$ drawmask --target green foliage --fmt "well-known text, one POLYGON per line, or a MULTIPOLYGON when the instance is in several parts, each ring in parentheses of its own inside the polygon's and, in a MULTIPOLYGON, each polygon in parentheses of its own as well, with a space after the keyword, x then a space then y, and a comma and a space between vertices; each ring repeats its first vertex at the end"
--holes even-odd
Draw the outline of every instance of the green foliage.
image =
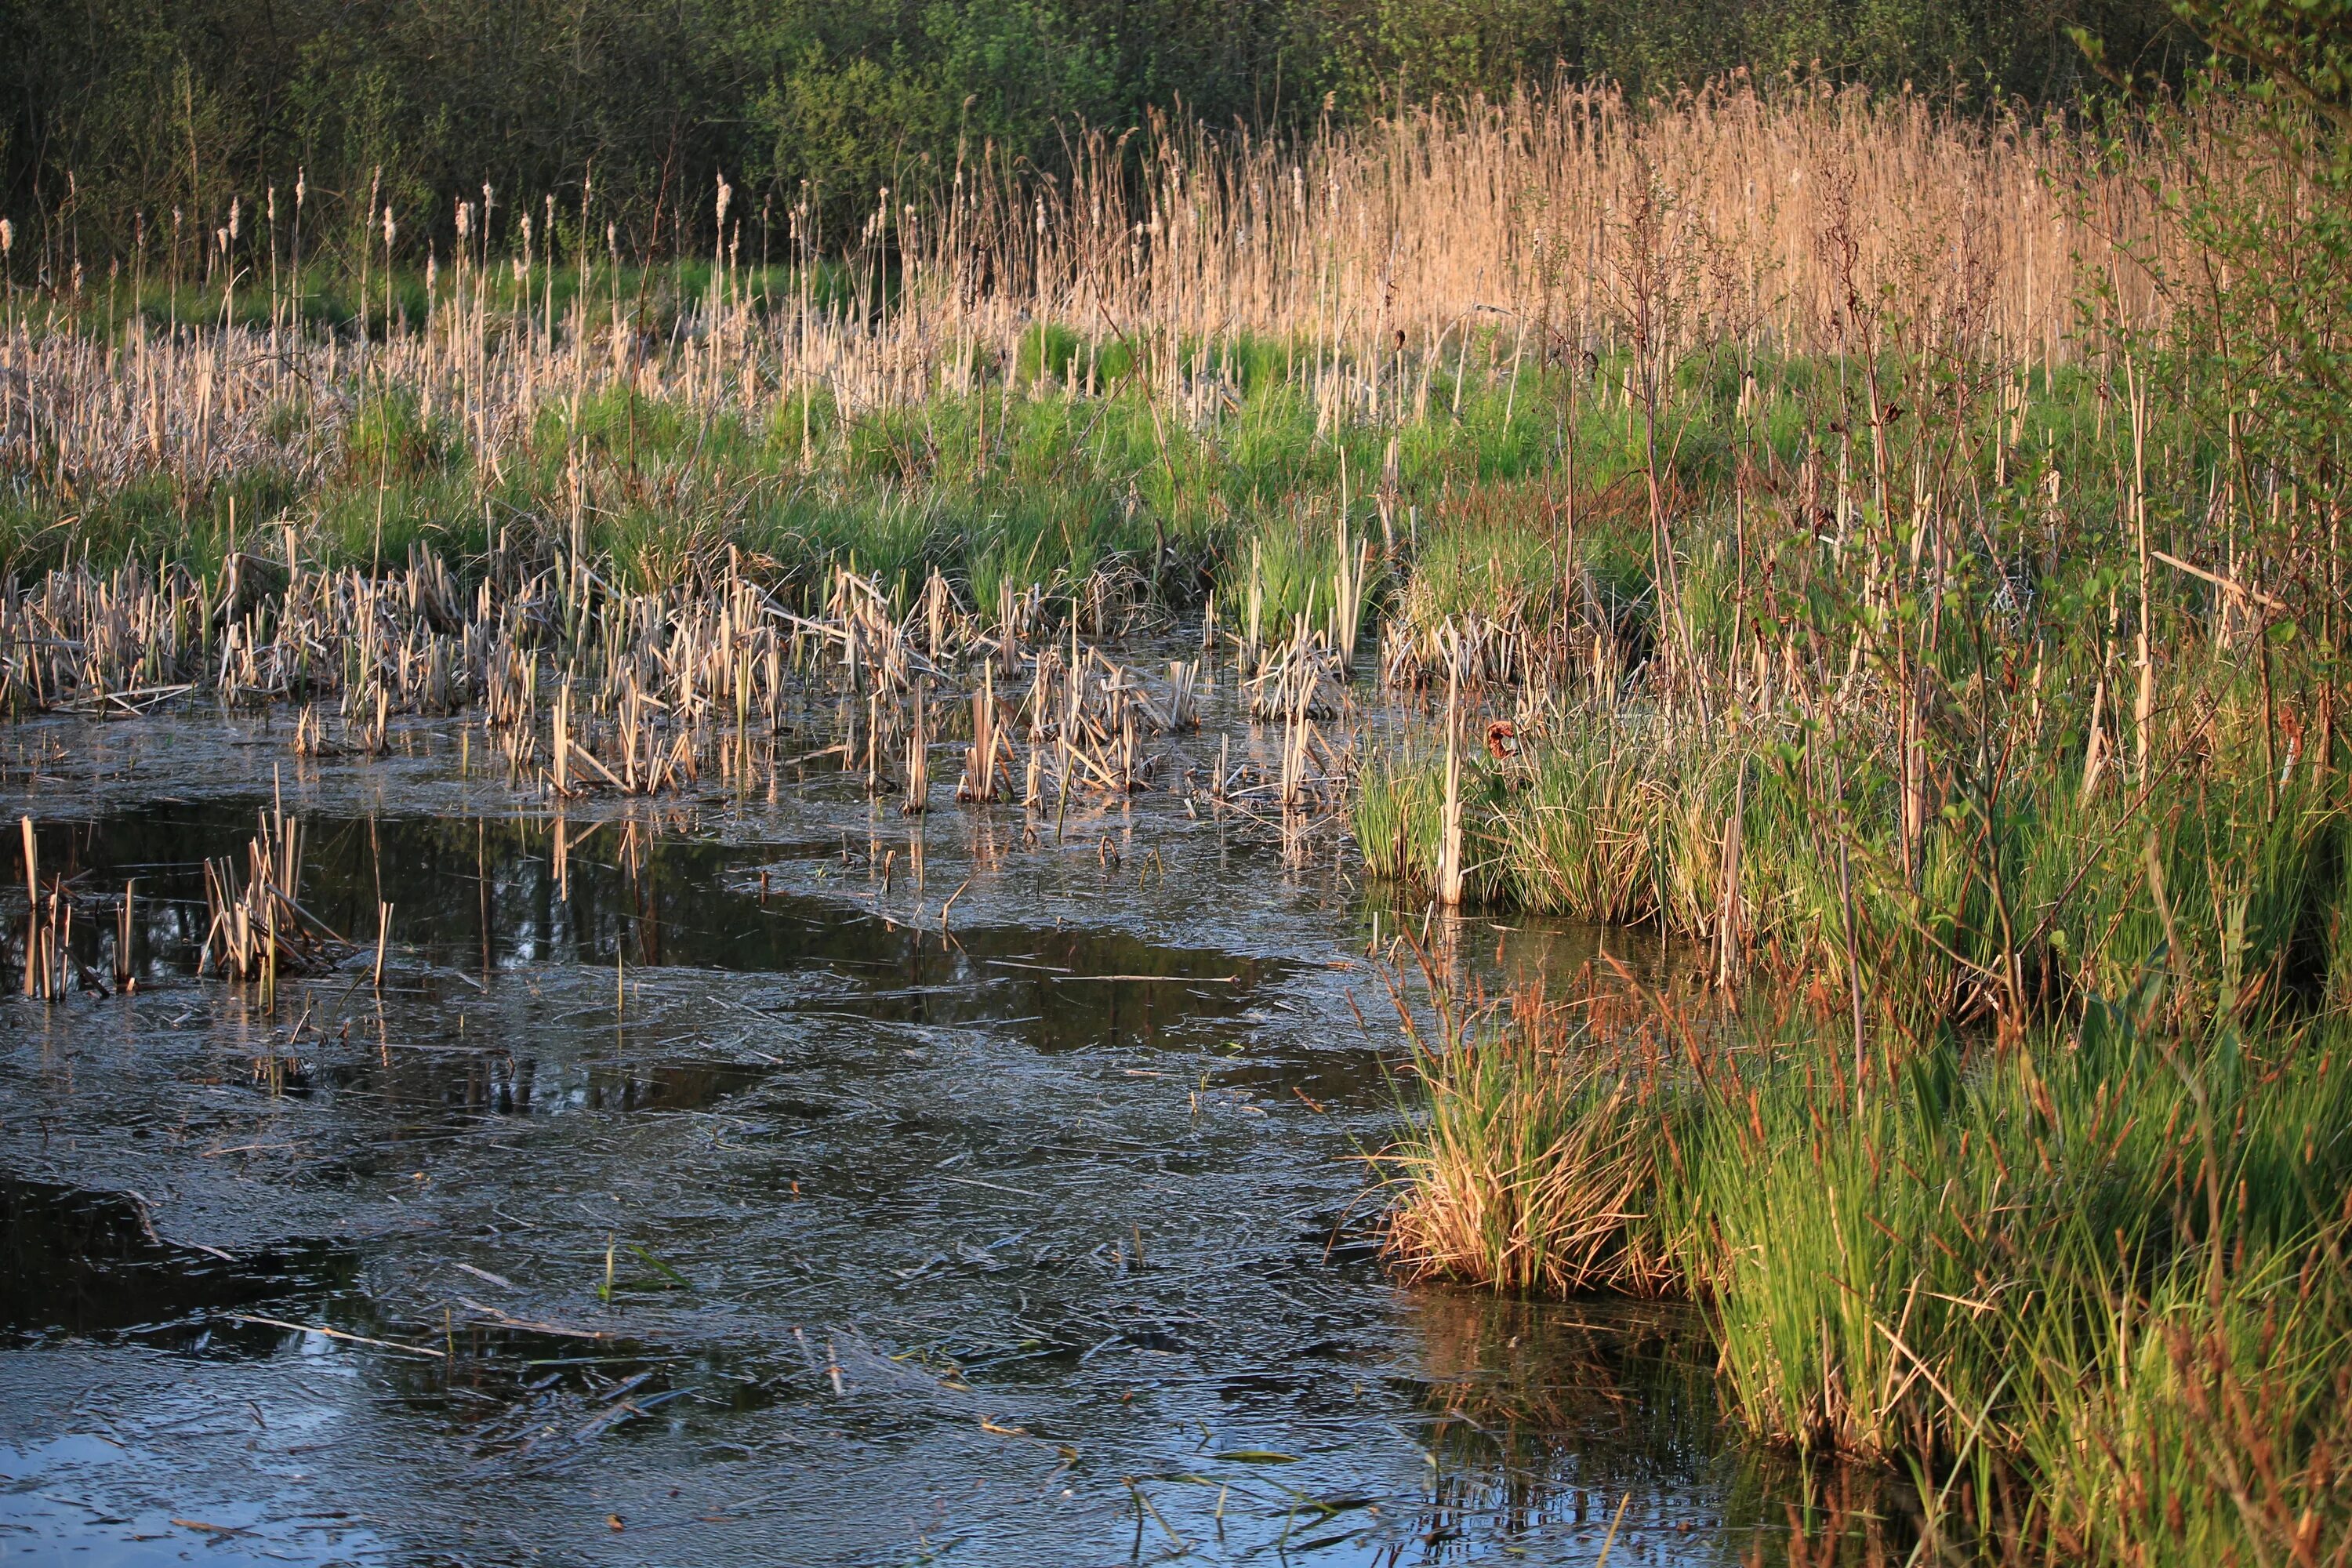
POLYGON ((2168 1564, 2293 1560, 2293 1549, 2352 1529, 2352 1488, 2332 1458, 2345 1440, 2352 1307, 2342 1256, 2352 1178, 2352 1089, 2340 1021, 2272 1036, 2261 1053, 2231 1026, 2182 1036, 2162 1023, 2160 965, 2066 1033, 2042 1032, 1995 1052, 1946 1039, 1902 1061, 1853 1057, 1847 1041, 1784 1010, 1717 1021, 1645 1005, 1630 1037, 1597 1020, 1626 1016, 1603 994, 1567 1005, 1526 993, 1492 1013, 1465 1016, 1441 990, 1436 1031, 1416 1026, 1414 1062, 1426 1098, 1393 1158, 1401 1202, 1393 1237, 1406 1262, 1511 1287, 1681 1290, 1706 1305, 1728 1406, 1748 1430, 1808 1449, 1907 1459, 1943 1560, 2168 1564), (2021 1475, 2034 1502, 2021 1515, 2011 1487, 2021 1475))
POLYGON ((427 416, 416 395, 407 388, 394 388, 364 395, 352 416, 345 434, 345 462, 350 472, 362 479, 410 478, 445 468, 457 453, 458 441, 446 419, 427 416))
POLYGON ((2352 182, 2352 5, 2344 0, 2179 0, 2182 16, 2216 48, 2246 63, 2256 73, 2248 86, 2252 94, 2297 120, 2312 115, 2331 129, 2322 134, 2330 146, 2324 163, 2339 192, 2352 182))
POLYGON ((2197 104, 2166 124, 2180 135, 2198 123, 2198 109, 2252 108, 2252 114, 2220 121, 2258 177, 2216 181, 2195 163, 2149 194, 2174 216, 2210 266, 2176 273, 2150 258, 2150 269, 2179 306, 2168 331, 2153 344, 2160 374, 2187 386, 2205 428, 2227 447, 2242 486, 2276 477, 2324 492, 2352 473, 2352 3, 2340 0, 2187 0, 2183 13, 2239 68, 2203 78, 2197 104))
MULTIPOLYGON (((1552 76, 1613 77, 1639 92, 1668 91, 1729 70, 1822 69, 1843 79, 2063 100, 2081 87, 2078 54, 2048 8, 1967 0, 1836 0, 1822 5, 1702 0, 1607 8, 1561 0, 1286 0, 1252 7, 1141 0, 1106 9, 1059 0, 688 0, 650 8, 624 0, 442 0, 371 9, 362 23, 332 0, 89 1, 0 9, 0 205, 22 235, 13 269, 62 282, 74 259, 128 255, 142 234, 151 257, 176 276, 198 271, 235 199, 248 232, 264 225, 273 185, 281 232, 300 225, 307 254, 356 259, 380 239, 373 209, 390 204, 414 258, 428 241, 450 252, 454 199, 493 190, 490 229, 502 242, 552 194, 560 253, 599 252, 609 219, 631 255, 709 251, 721 174, 743 188, 731 216, 756 248, 812 239, 829 250, 855 242, 881 190, 933 186, 962 160, 1058 168, 1075 127, 1147 127, 1155 111, 1220 130, 1238 122, 1291 131, 1399 101, 1482 92, 1495 97, 1552 76)), ((2144 69, 2166 66, 2164 0, 2089 0, 2071 16, 2144 69)))

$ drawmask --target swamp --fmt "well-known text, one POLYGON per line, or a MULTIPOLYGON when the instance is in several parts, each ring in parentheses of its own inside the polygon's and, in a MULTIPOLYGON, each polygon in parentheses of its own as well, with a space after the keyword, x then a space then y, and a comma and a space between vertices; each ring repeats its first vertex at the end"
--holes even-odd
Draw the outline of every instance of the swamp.
POLYGON ((1746 72, 1642 98, 1597 79, 1325 111, 1314 126, 1068 125, 1050 160, 978 139, 866 197, 708 175, 688 204, 587 170, 535 190, 260 173, 156 212, 59 203, 0 228, 0 1559, 87 1563, 1551 1563, 1873 1568, 2352 1563, 2352 781, 2347 777, 2352 142, 2343 6, 2184 5, 2200 64, 2147 82, 2080 43, 2109 90, 2066 105, 1746 72))

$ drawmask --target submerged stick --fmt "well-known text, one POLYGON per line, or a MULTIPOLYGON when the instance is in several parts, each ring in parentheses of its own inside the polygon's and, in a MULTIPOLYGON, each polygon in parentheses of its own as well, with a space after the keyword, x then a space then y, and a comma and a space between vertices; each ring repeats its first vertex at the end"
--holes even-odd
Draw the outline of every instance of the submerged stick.
POLYGON ((270 1317, 247 1314, 230 1314, 231 1321, 320 1335, 327 1338, 438 1359, 448 1359, 444 1351, 363 1336, 320 1325, 304 1324, 270 1317))
POLYGON ((1630 1503, 1630 1491, 1623 1496, 1596 1563, 1596 1568, 1604 1568, 1615 1538, 1630 1503))

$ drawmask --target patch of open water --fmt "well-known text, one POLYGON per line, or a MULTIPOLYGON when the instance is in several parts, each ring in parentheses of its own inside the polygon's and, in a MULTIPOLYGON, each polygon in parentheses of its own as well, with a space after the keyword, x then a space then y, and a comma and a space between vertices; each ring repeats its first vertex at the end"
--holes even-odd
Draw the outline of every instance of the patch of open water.
MULTIPOLYGON (((1678 1311, 1397 1287, 1372 1257, 1367 1163, 1395 1127, 1393 1013, 1365 952, 1369 909, 1329 853, 1302 860, 1162 793, 1054 823, 1009 807, 939 809, 912 820, 828 774, 763 795, 553 811, 459 766, 447 733, 420 729, 408 753, 299 765, 250 721, 16 726, 0 760, 6 811, 37 817, 43 866, 109 889, 140 878, 137 993, 1 1002, 0 1556, 83 1563, 1106 1563, 1147 1558, 1370 1563, 1540 1562, 1729 1564, 1775 1539, 1781 1495, 1719 1436, 1696 1325, 1678 1311), (205 857, 238 853, 273 795, 305 823, 304 904, 361 949, 343 967, 259 989, 194 977, 205 857), (394 908, 383 993, 368 978, 379 903, 394 908)), ((1470 925, 1478 963, 1567 971, 1593 953, 1596 932, 1470 925)))

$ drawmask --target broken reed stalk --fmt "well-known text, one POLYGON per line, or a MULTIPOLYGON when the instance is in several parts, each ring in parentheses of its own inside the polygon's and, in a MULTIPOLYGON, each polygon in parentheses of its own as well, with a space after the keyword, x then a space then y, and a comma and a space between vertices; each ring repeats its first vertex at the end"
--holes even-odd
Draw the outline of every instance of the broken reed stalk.
POLYGON ((1729 991, 1742 978, 1744 950, 1741 939, 1742 897, 1740 889, 1740 866, 1746 796, 1746 766, 1743 761, 1735 790, 1734 809, 1723 827, 1720 874, 1718 879, 1715 977, 1717 986, 1729 991))
POLYGON ((137 883, 135 878, 126 881, 121 903, 117 924, 114 974, 118 991, 127 994, 135 990, 136 979, 132 963, 132 934, 135 928, 134 905, 137 883))
MULTIPOLYGON (((1011 788, 1005 763, 1000 758, 1011 749, 1000 721, 993 689, 993 659, 983 661, 981 685, 973 693, 973 742, 968 751, 963 776, 959 784, 957 796, 960 801, 980 804, 996 803, 1011 788)), ((1034 791, 1035 750, 1032 752, 1032 795, 1034 791)))
POLYGON ((1459 743, 1460 716, 1459 662, 1449 659, 1445 722, 1445 752, 1439 879, 1439 900, 1448 909, 1458 908, 1464 900, 1464 879, 1459 743))
POLYGON ((300 879, 300 826, 280 811, 263 813, 256 837, 248 846, 246 868, 241 874, 232 856, 204 862, 209 921, 198 962, 199 972, 214 966, 226 977, 262 983, 265 1001, 272 1001, 280 970, 300 973, 348 952, 350 943, 302 907, 297 890, 300 879))
POLYGON ((1331 630, 1333 643, 1339 656, 1341 679, 1345 679, 1352 668, 1361 624, 1366 581, 1372 564, 1371 540, 1351 541, 1344 509, 1337 525, 1337 563, 1334 574, 1331 630))
POLYGON ((905 816, 919 816, 927 810, 929 791, 928 750, 925 706, 926 683, 919 678, 914 688, 911 729, 908 745, 906 795, 900 809, 905 816))
POLYGON ((37 968, 41 946, 37 844, 33 819, 26 814, 21 821, 23 852, 28 900, 25 969, 23 991, 26 998, 37 994, 37 973, 40 977, 37 984, 46 984, 46 974, 37 968))

